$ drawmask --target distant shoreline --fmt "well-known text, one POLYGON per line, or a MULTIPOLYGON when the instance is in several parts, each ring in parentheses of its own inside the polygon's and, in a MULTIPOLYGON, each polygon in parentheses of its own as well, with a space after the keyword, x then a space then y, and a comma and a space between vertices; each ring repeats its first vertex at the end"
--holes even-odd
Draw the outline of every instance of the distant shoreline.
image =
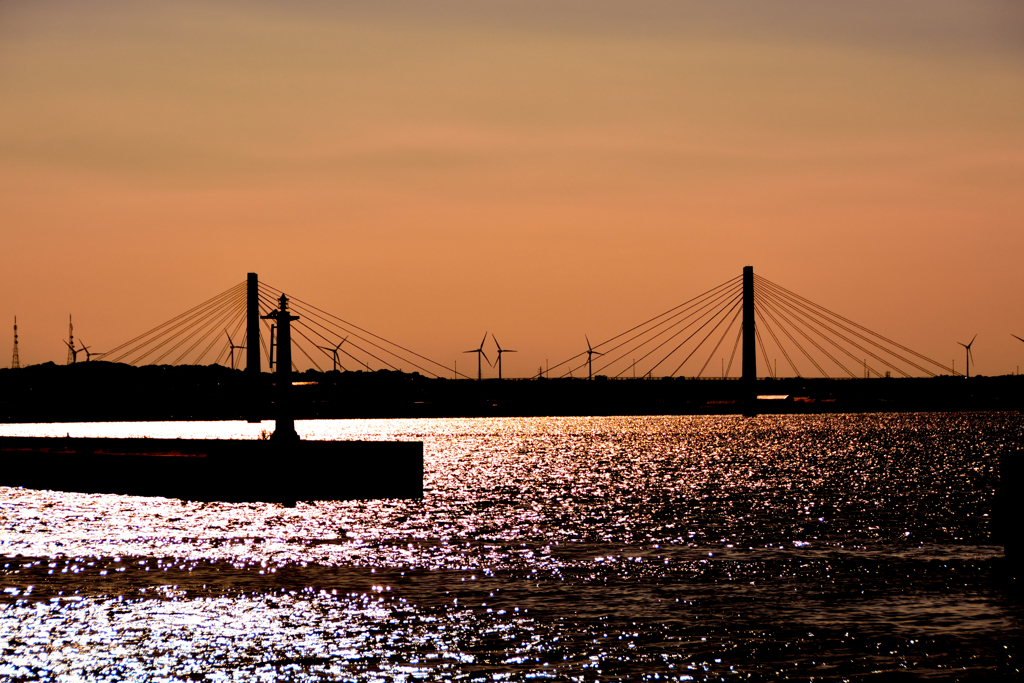
MULTIPOLYGON (((690 415, 743 413, 743 384, 735 379, 658 378, 650 379, 514 379, 454 380, 393 371, 361 372, 309 371, 293 375, 292 397, 296 419, 690 415)), ((274 375, 263 372, 255 382, 243 372, 219 366, 133 366, 95 361, 64 366, 50 363, 18 369, 0 369, 0 423, 97 422, 274 419, 274 375)), ((758 414, 807 414, 832 413, 1004 411, 1024 410, 1024 376, 1011 375, 995 377, 962 377, 839 379, 801 378, 757 379, 755 390, 762 398, 755 403, 758 414)))

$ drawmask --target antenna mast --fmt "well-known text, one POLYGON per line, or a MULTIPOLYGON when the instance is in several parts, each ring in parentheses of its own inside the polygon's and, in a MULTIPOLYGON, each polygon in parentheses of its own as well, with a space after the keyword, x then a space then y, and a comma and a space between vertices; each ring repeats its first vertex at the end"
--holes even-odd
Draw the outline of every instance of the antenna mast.
POLYGON ((14 320, 14 340, 12 364, 12 369, 16 369, 20 368, 18 343, 17 320, 15 315, 14 320))
POLYGON ((66 363, 71 364, 75 362, 74 344, 73 329, 71 314, 69 314, 69 338, 68 345, 69 349, 66 363))

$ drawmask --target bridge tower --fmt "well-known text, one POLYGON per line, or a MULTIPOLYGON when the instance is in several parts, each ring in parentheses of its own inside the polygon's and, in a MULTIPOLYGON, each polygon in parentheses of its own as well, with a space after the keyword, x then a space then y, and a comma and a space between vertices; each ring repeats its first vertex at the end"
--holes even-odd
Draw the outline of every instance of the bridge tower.
POLYGON ((246 374, 251 377, 257 377, 261 372, 260 349, 260 323, 258 277, 257 273, 248 273, 247 278, 246 339, 246 374))
POLYGON ((741 377, 744 411, 744 415, 751 416, 756 415, 756 353, 755 340, 756 334, 754 304, 754 287, 753 266, 745 266, 743 270, 742 287, 743 297, 742 342, 742 373, 741 377))
POLYGON ((18 343, 17 320, 15 315, 14 320, 14 341, 12 363, 11 368, 16 369, 20 368, 18 343))

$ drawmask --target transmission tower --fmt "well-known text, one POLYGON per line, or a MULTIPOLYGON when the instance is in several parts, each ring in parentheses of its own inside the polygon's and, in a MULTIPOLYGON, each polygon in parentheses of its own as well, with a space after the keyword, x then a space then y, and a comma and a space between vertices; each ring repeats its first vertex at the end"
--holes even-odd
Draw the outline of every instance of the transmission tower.
POLYGON ((12 364, 12 369, 16 369, 20 368, 19 352, 18 347, 18 343, 17 320, 15 315, 14 320, 14 340, 12 364))
POLYGON ((69 313, 69 336, 68 347, 69 349, 66 363, 71 364, 75 362, 74 343, 73 331, 73 327, 71 315, 69 313))

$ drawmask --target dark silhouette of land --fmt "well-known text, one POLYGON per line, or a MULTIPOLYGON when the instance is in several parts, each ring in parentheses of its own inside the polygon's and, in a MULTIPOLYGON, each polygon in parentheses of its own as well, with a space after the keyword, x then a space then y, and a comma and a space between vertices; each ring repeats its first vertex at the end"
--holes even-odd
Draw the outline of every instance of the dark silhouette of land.
MULTIPOLYGON (((291 409, 296 419, 333 419, 350 418, 721 414, 742 413, 743 381, 714 379, 545 379, 463 380, 437 379, 394 371, 340 371, 292 373, 291 409)), ((0 423, 42 422, 275 419, 274 374, 262 373, 256 378, 222 366, 134 366, 94 361, 69 365, 43 364, 16 369, 0 369, 0 423)), ((791 378, 755 380, 757 395, 786 397, 757 400, 757 413, 786 413, 1017 410, 1024 408, 1024 376, 964 377, 820 379, 791 378)))

